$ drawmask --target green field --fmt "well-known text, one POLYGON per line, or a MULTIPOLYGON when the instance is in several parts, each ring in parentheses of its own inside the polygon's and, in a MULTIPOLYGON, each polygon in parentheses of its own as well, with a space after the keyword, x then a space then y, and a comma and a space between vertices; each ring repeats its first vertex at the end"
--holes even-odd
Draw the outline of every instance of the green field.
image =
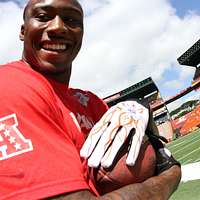
MULTIPOLYGON (((200 131, 199 129, 195 131, 170 143, 167 145, 168 147, 171 151, 176 159, 183 165, 189 164, 191 163, 200 162, 200 131)), ((171 196, 170 200, 200 200, 200 180, 194 180, 186 182, 181 182, 176 192, 171 196)))

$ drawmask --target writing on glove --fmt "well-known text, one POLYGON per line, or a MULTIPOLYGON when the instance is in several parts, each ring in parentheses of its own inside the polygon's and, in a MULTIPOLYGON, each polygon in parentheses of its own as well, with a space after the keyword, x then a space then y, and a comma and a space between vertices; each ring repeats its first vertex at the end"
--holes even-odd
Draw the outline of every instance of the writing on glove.
POLYGON ((109 109, 102 117, 94 126, 90 132, 80 152, 81 157, 88 159, 88 165, 91 167, 97 167, 101 164, 103 167, 107 168, 111 166, 118 152, 127 139, 130 138, 130 146, 128 151, 128 155, 126 161, 126 165, 133 166, 138 156, 141 145, 149 119, 149 112, 147 108, 135 101, 125 101, 117 104, 109 109))

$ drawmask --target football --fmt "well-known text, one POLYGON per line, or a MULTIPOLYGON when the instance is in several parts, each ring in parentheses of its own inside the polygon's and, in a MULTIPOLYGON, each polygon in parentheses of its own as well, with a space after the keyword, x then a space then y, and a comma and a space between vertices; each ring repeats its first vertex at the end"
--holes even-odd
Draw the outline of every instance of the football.
POLYGON ((94 182, 97 189, 101 195, 112 191, 120 188, 123 186, 133 183, 139 183, 154 175, 156 163, 156 155, 154 150, 153 147, 147 139, 146 141, 142 143, 138 157, 134 166, 127 166, 126 163, 126 159, 127 155, 128 145, 124 145, 121 149, 115 160, 115 161, 112 166, 113 167, 108 168, 98 167, 100 168, 95 168, 91 169, 91 171, 90 175, 94 182))

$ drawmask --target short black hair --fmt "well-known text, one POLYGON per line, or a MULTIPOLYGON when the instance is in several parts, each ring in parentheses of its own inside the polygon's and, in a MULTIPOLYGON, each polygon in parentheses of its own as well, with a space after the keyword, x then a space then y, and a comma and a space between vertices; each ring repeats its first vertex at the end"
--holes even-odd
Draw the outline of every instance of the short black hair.
MULTIPOLYGON (((24 9, 23 14, 23 18, 24 22, 26 18, 26 14, 28 9, 31 4, 32 0, 29 0, 24 9)), ((76 1, 77 6, 80 7, 80 8, 83 14, 83 10, 81 5, 78 0, 74 0, 75 3, 76 1)))
POLYGON ((28 5, 29 4, 27 4, 24 9, 23 14, 23 19, 25 22, 26 13, 28 5))

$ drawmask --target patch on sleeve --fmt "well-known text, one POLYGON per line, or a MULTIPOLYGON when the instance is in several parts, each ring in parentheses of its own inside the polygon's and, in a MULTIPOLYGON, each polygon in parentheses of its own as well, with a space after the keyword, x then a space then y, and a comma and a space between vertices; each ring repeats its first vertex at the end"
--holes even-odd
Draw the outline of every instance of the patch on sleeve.
POLYGON ((88 106, 89 97, 82 93, 78 92, 75 93, 77 94, 73 95, 77 98, 79 103, 86 107, 88 106))
POLYGON ((30 139, 26 139, 17 127, 18 125, 16 114, 12 114, 5 117, 1 118, 0 119, 0 160, 4 160, 18 155, 27 152, 32 151, 33 149, 32 143, 30 139))

